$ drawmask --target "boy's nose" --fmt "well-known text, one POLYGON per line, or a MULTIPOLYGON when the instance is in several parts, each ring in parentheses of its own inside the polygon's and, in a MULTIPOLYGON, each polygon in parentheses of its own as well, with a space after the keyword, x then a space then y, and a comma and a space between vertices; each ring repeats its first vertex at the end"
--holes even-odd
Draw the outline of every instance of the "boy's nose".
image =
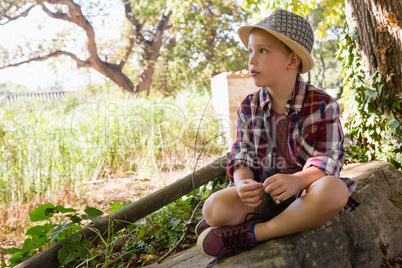
POLYGON ((256 61, 256 60, 253 54, 250 54, 249 59, 249 65, 255 65, 256 61))

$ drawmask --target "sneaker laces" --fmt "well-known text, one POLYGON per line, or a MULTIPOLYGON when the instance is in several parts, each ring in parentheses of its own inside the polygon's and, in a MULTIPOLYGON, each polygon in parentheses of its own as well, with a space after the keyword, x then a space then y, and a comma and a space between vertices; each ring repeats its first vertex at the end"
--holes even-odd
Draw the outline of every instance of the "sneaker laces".
POLYGON ((244 223, 244 227, 242 228, 236 229, 222 233, 222 240, 225 248, 230 249, 239 249, 246 248, 250 247, 250 239, 247 238, 247 235, 248 231, 242 232, 242 229, 247 227, 246 226, 247 219, 250 215, 254 215, 258 217, 252 218, 255 219, 259 218, 265 221, 265 217, 261 214, 257 213, 248 213, 245 218, 244 223))
POLYGON ((238 228, 240 229, 234 230, 233 229, 231 234, 230 231, 225 232, 227 233, 222 233, 222 239, 224 246, 224 248, 231 249, 237 249, 246 248, 250 245, 250 241, 247 237, 247 232, 241 232, 242 228, 238 228))

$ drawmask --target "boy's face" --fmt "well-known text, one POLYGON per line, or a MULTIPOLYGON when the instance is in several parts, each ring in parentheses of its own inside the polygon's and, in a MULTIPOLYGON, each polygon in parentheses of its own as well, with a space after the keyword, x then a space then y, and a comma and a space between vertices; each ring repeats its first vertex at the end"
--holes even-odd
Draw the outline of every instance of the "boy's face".
POLYGON ((285 48, 284 44, 277 38, 267 32, 257 28, 250 33, 248 46, 249 54, 249 71, 253 79, 256 86, 261 87, 276 87, 283 79, 287 79, 285 75, 288 71, 288 67, 292 59, 291 55, 285 48))

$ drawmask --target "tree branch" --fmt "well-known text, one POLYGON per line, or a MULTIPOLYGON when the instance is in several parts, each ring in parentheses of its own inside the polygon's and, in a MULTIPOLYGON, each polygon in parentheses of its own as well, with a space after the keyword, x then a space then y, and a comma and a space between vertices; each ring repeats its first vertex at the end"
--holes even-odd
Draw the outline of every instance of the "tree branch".
POLYGON ((49 10, 42 2, 41 6, 43 11, 49 16, 55 19, 66 20, 64 21, 72 22, 68 15, 64 13, 60 12, 55 13, 49 10))
MULTIPOLYGON (((6 10, 2 16, 7 19, 7 21, 3 23, 0 23, 0 25, 4 25, 12 21, 14 21, 20 18, 25 17, 26 17, 33 7, 37 6, 35 5, 31 5, 31 6, 26 9, 26 10, 19 14, 13 17, 6 15, 6 12, 9 10, 6 10)), ((3 6, 2 7, 3 9, 3 6)))
POLYGON ((122 70, 124 66, 132 52, 134 46, 135 40, 134 38, 130 38, 129 41, 129 45, 126 50, 125 54, 120 62, 118 66, 119 69, 122 70))
POLYGON ((131 5, 131 1, 127 0, 124 3, 125 11, 125 15, 132 28, 133 37, 135 42, 137 43, 141 43, 146 41, 144 37, 142 36, 141 32, 142 26, 143 28, 143 23, 141 23, 137 20, 132 11, 131 5))
POLYGON ((88 39, 87 48, 90 55, 90 59, 94 61, 100 61, 99 57, 97 53, 97 46, 95 40, 95 34, 94 30, 92 26, 83 14, 79 5, 74 2, 70 0, 39 0, 41 4, 42 8, 50 17, 67 21, 75 24, 80 27, 84 30, 86 34, 88 39), (52 4, 57 4, 66 5, 68 8, 68 13, 64 13, 61 11, 56 12, 52 12, 43 4, 46 2, 52 4))
POLYGON ((156 58, 159 56, 160 48, 162 44, 162 40, 164 32, 166 29, 168 25, 169 20, 172 13, 172 11, 170 11, 167 15, 163 14, 162 17, 162 18, 158 25, 157 30, 152 39, 152 45, 154 53, 154 57, 156 58))
POLYGON ((216 38, 217 34, 217 30, 216 29, 211 21, 215 16, 215 15, 210 8, 211 4, 212 6, 212 1, 208 1, 203 4, 203 5, 201 9, 201 13, 204 15, 205 19, 206 26, 211 32, 210 36, 206 36, 206 41, 208 49, 208 50, 204 52, 205 58, 204 64, 207 65, 214 57, 214 45, 216 38))
POLYGON ((69 57, 74 60, 79 68, 84 67, 91 67, 91 64, 87 61, 83 61, 81 60, 74 54, 66 51, 58 50, 47 55, 31 58, 27 60, 12 64, 10 64, 0 67, 0 70, 3 69, 11 67, 17 67, 24 64, 32 62, 40 61, 44 61, 50 58, 64 55, 69 57))

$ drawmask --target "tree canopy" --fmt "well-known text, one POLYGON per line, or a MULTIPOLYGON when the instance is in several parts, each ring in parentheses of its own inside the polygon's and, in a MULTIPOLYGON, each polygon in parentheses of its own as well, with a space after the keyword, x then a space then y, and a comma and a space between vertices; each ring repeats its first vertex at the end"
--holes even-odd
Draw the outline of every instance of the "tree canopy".
MULTIPOLYGON (((62 30, 46 40, 41 40, 34 45, 26 43, 11 49, 1 48, 2 69, 17 66, 34 61, 45 61, 49 59, 64 56, 74 61, 78 68, 93 68, 114 82, 124 91, 133 93, 143 92, 150 93, 151 84, 155 82, 156 88, 163 86, 165 90, 171 91, 184 80, 200 81, 204 86, 213 74, 224 71, 229 67, 241 69, 239 62, 245 62, 246 52, 237 49, 238 45, 235 41, 232 28, 247 20, 247 12, 232 1, 216 0, 207 2, 198 0, 178 1, 159 0, 155 1, 103 1, 93 0, 89 1, 71 0, 10 0, 0 4, 0 24, 4 25, 30 15, 34 8, 38 7, 50 18, 67 22, 71 28, 62 30), (121 27, 112 31, 120 31, 122 37, 118 40, 110 41, 100 40, 97 34, 98 22, 109 24, 113 18, 108 17, 110 9, 123 8, 124 20, 121 27), (155 73, 158 79, 154 79, 155 73)), ((39 23, 37 27, 44 27, 39 23)), ((42 23, 51 23, 50 20, 42 23)))

